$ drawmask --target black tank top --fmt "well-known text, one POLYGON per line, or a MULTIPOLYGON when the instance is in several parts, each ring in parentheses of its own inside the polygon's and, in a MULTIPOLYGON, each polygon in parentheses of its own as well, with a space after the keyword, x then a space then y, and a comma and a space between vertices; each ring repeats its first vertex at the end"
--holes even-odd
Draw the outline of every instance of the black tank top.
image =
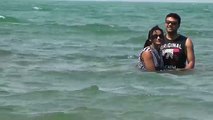
POLYGON ((185 44, 187 37, 180 35, 179 34, 179 38, 178 36, 175 40, 168 40, 166 37, 164 43, 164 45, 163 43, 161 50, 162 48, 162 53, 164 64, 165 69, 172 69, 181 68, 185 68, 186 64, 186 59, 185 48, 185 44))

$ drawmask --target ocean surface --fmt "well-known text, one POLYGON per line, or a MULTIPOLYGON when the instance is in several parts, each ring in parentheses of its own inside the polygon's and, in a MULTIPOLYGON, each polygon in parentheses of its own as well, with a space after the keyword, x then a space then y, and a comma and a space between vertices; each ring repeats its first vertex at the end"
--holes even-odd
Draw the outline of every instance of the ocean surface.
POLYGON ((48 0, 1 0, 0 9, 0 120, 213 120, 213 44, 213 26, 212 22, 213 14, 213 4, 207 3, 155 3, 133 2, 83 2, 48 0), (171 12, 177 12, 182 18, 182 24, 179 32, 184 35, 188 36, 193 40, 196 58, 196 65, 194 71, 176 71, 159 73, 155 72, 143 72, 136 68, 138 60, 138 54, 142 48, 147 36, 149 29, 155 25, 158 25, 164 29, 164 17, 171 12))

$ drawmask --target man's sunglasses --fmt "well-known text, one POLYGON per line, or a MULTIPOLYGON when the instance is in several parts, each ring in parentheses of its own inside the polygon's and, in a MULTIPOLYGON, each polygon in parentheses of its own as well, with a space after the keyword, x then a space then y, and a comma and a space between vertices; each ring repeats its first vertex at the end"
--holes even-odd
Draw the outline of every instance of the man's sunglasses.
POLYGON ((178 23, 179 22, 173 21, 165 21, 166 24, 177 25, 178 23))

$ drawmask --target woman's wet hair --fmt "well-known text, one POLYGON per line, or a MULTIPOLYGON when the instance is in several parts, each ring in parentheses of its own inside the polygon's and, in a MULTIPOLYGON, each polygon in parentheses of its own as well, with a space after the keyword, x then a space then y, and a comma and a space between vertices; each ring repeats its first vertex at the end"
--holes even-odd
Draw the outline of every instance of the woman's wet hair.
POLYGON ((160 30, 163 35, 164 35, 164 33, 162 29, 157 25, 155 26, 150 30, 149 31, 148 37, 144 45, 144 48, 152 44, 152 43, 151 39, 154 31, 159 30, 160 30))

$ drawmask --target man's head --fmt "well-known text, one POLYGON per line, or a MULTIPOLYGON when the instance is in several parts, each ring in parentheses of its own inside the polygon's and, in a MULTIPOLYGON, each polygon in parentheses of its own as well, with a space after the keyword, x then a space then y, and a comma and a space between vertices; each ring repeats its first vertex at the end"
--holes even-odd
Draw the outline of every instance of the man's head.
POLYGON ((170 13, 166 16, 165 20, 169 17, 171 17, 177 20, 179 25, 181 24, 181 17, 176 13, 170 13))
POLYGON ((176 32, 180 26, 181 22, 181 17, 176 13, 169 13, 165 18, 165 25, 167 32, 176 32))

